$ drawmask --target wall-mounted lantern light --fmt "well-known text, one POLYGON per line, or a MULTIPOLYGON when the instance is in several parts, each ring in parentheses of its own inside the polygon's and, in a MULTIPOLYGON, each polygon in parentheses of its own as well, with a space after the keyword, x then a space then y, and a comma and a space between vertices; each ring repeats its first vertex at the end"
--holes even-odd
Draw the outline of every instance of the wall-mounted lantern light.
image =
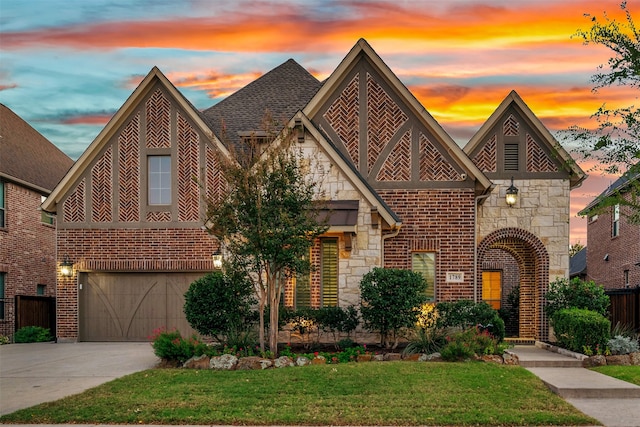
POLYGON ((67 255, 66 254, 63 260, 60 264, 60 274, 64 277, 69 277, 73 276, 73 262, 70 261, 67 255))
POLYGON ((514 179, 512 176, 511 180, 511 184, 510 187, 508 187, 506 191, 505 198, 507 205, 510 207, 514 206, 517 202, 518 198, 518 190, 514 185, 514 179))
POLYGON ((221 269, 222 267, 222 255, 219 249, 218 250, 212 254, 213 265, 215 269, 221 269))

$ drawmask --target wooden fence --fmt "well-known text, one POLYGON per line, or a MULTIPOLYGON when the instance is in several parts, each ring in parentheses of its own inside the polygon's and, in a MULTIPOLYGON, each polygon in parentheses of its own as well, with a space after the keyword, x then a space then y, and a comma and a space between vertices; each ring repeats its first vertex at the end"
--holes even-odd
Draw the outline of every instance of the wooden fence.
POLYGON ((51 297, 37 296, 25 296, 19 295, 15 297, 16 321, 16 330, 26 326, 38 326, 50 329, 52 335, 56 335, 56 323, 55 298, 51 297))
POLYGON ((610 303, 609 312, 612 326, 618 323, 632 327, 633 327, 636 332, 640 332, 640 287, 635 287, 637 288, 609 290, 605 292, 610 298, 610 303))

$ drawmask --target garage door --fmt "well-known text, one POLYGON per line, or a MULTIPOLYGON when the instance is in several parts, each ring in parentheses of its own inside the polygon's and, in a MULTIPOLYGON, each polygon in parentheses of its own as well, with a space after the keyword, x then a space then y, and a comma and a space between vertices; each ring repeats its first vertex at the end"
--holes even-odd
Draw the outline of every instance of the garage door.
POLYGON ((79 302, 79 340, 84 341, 147 341, 152 332, 159 327, 176 328, 186 337, 194 332, 184 317, 184 294, 194 280, 204 275, 204 273, 82 273, 80 277, 79 302))

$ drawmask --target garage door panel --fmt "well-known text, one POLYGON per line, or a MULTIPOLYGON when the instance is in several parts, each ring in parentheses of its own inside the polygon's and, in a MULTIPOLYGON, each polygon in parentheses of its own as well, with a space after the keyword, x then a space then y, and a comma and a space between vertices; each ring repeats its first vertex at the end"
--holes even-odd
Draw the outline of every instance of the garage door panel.
POLYGON ((184 315, 184 294, 192 282, 204 274, 156 273, 83 273, 80 278, 83 285, 80 290, 80 341, 146 341, 154 330, 161 327, 178 329, 185 336, 194 333, 184 315))

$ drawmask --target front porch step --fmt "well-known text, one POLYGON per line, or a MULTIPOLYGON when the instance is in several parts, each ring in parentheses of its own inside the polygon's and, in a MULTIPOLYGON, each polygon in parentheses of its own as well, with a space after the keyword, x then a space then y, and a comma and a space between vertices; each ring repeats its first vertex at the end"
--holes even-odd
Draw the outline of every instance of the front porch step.
POLYGON ((528 368, 528 370, 538 377, 555 393, 564 398, 570 398, 627 399, 640 398, 640 387, 636 385, 607 376, 594 371, 582 368, 528 368))
POLYGON ((582 367, 582 361, 576 358, 539 348, 537 346, 517 345, 514 348, 507 351, 517 355, 519 360, 519 365, 525 368, 578 368, 582 367))
POLYGON ((524 338, 512 337, 508 337, 504 339, 504 341, 512 345, 535 345, 536 340, 532 338, 524 338))

